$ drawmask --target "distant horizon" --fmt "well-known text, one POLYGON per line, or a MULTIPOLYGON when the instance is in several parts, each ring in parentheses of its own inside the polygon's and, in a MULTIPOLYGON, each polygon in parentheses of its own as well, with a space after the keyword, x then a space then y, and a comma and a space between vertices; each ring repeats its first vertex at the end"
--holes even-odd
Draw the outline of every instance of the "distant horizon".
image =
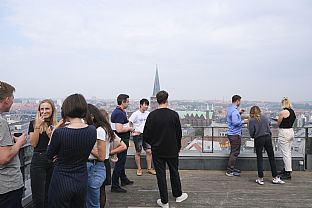
MULTIPOLYGON (((188 102, 188 101, 207 102, 220 102, 227 103, 231 104, 231 100, 229 98, 228 103, 226 100, 210 99, 170 99, 170 96, 169 98, 169 102, 172 101, 184 101, 188 102)), ((45 97, 44 98, 36 97, 16 97, 13 99, 27 99, 38 100, 49 99, 56 100, 60 99, 64 100, 66 97, 49 98, 45 97)), ((116 101, 116 98, 102 98, 93 96, 89 97, 86 97, 85 95, 85 99, 88 100, 94 100, 111 101, 116 101)), ((282 101, 272 101, 254 100, 246 100, 242 99, 242 104, 244 104, 244 102, 254 102, 273 103, 279 103, 282 101)), ((133 98, 130 97, 130 103, 132 99, 133 100, 138 101, 141 99, 145 98, 149 100, 150 98, 151 97, 133 98)), ((293 103, 311 103, 312 105, 312 101, 290 101, 293 103)))

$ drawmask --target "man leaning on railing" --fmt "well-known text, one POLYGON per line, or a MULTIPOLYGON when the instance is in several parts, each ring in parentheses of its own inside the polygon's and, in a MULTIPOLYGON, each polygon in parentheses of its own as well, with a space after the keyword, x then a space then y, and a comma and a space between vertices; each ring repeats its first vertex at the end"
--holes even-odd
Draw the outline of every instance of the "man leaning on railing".
POLYGON ((4 82, 0 82, 0 207, 11 208, 20 208, 22 207, 21 203, 23 190, 23 181, 22 174, 20 170, 20 161, 18 155, 20 148, 25 144, 26 138, 25 134, 20 135, 22 136, 12 138, 7 121, 2 117, 2 113, 9 111, 13 103, 14 98, 13 93, 16 89, 14 87, 4 82))

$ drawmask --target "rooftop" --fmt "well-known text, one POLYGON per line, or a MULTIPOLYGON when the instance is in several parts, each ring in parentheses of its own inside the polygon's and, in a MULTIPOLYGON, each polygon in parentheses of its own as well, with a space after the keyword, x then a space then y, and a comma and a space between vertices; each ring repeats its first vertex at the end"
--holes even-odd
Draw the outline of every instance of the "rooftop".
MULTIPOLYGON (((224 171, 196 170, 180 170, 181 179, 183 192, 187 192, 189 196, 187 200, 181 203, 176 203, 171 193, 169 177, 167 171, 167 180, 169 192, 169 204, 171 208, 198 208, 202 207, 225 208, 235 207, 239 208, 262 207, 270 208, 271 207, 285 207, 289 208, 296 207, 311 207, 312 203, 312 171, 299 171, 293 172, 291 180, 282 185, 276 185, 271 183, 271 172, 265 172, 265 184, 261 186, 255 183, 257 175, 257 171, 246 171, 242 172, 241 177, 229 177, 225 176, 224 171)), ((118 208, 142 208, 157 207, 156 201, 159 197, 157 185, 156 177, 148 174, 144 174, 140 177, 135 175, 135 170, 126 170, 129 179, 134 180, 134 184, 125 187, 128 192, 124 194, 110 192, 110 187, 107 187, 108 201, 107 207, 118 208)))

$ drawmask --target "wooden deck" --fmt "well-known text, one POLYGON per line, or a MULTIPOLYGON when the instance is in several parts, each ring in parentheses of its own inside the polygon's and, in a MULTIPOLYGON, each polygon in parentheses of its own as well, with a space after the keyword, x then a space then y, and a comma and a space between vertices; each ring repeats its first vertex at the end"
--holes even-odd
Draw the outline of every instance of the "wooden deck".
MULTIPOLYGON (((183 192, 187 192, 189 196, 187 200, 181 203, 176 203, 174 198, 171 194, 170 182, 167 173, 167 180, 169 191, 169 204, 171 208, 198 208, 202 207, 225 208, 251 208, 260 207, 271 208, 283 207, 288 208, 307 207, 312 207, 312 171, 307 171, 293 172, 291 180, 282 185, 272 184, 270 172, 265 172, 265 183, 262 187, 254 182, 257 176, 256 171, 243 172, 240 177, 226 177, 223 171, 185 170, 181 170, 180 173, 182 184, 183 192)), ((135 173, 137 171, 133 170, 126 170, 128 177, 132 180, 134 180, 134 184, 125 187, 128 192, 124 194, 110 192, 110 185, 107 189, 108 199, 107 207, 116 208, 130 208, 157 207, 156 201, 159 197, 157 184, 155 176, 149 175, 144 172, 143 176, 138 177, 135 173)))

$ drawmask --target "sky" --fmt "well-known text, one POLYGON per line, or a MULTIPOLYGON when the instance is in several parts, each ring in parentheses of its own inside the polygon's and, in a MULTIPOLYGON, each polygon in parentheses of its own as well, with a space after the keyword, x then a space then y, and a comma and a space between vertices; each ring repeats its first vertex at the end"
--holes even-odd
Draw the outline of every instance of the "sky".
POLYGON ((287 96, 294 101, 312 101, 311 84, 312 68, 312 0, 194 0, 119 0, 113 1, 97 0, 0 0, 0 80, 14 85, 16 89, 15 97, 63 98, 73 93, 82 93, 86 98, 96 97, 106 99, 115 99, 119 93, 128 93, 133 100, 152 96, 156 65, 158 66, 161 89, 169 91, 169 99, 190 100, 230 100, 233 94, 240 94, 244 100, 280 101, 283 96, 287 96))

